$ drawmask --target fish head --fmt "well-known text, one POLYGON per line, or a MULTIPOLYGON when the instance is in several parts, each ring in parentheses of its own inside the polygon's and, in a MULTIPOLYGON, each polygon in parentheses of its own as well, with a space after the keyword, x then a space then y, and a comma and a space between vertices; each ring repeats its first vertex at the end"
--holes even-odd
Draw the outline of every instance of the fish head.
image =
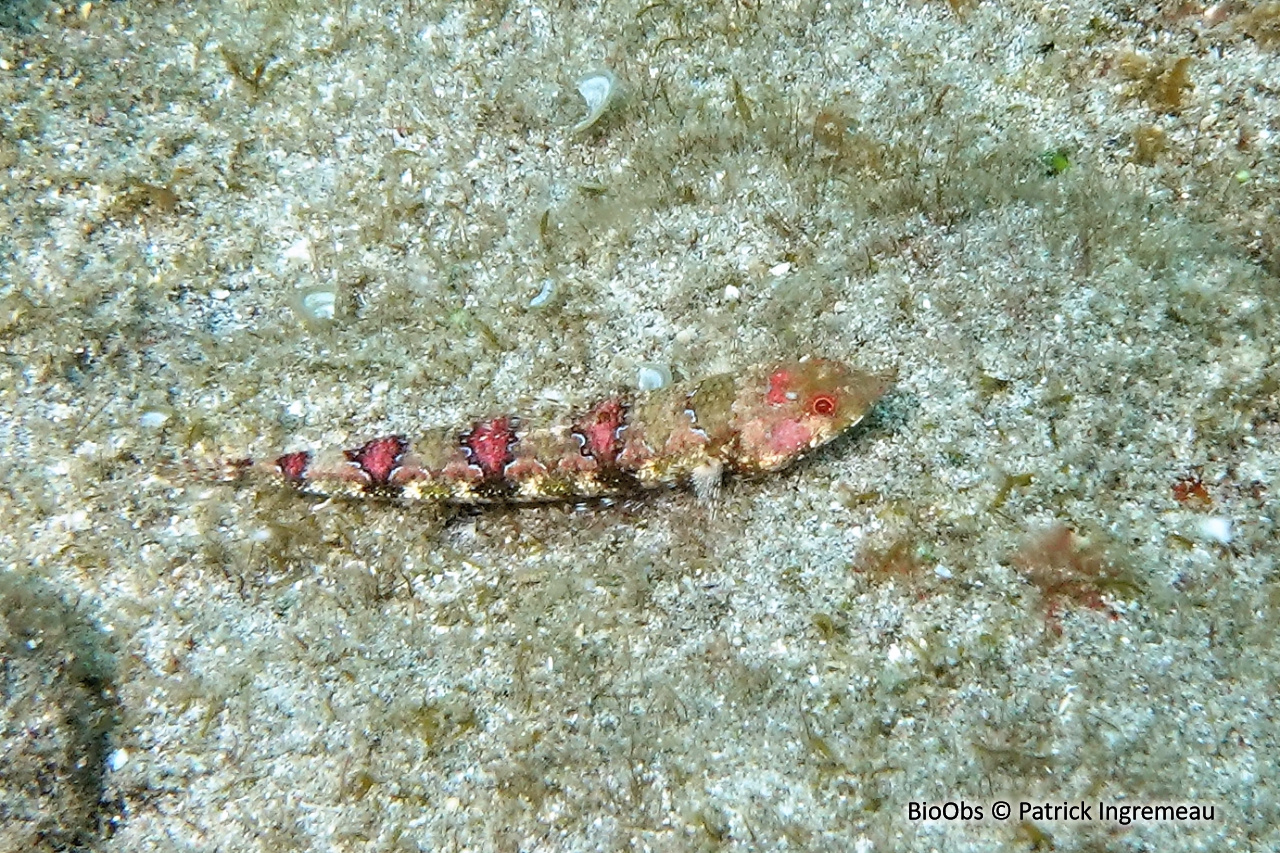
POLYGON ((785 467, 808 452, 832 441, 863 420, 867 413, 892 385, 892 377, 859 370, 834 360, 814 358, 776 364, 750 378, 735 405, 738 424, 737 468, 746 471, 775 471, 785 467))

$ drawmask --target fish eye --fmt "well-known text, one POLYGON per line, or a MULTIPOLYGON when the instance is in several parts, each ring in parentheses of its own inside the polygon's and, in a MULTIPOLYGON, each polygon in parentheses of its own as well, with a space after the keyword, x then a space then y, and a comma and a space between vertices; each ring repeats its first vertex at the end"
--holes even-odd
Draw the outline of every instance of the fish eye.
POLYGON ((837 400, 835 396, 831 394, 818 394, 811 400, 809 408, 812 413, 824 417, 829 417, 835 414, 838 406, 837 400))

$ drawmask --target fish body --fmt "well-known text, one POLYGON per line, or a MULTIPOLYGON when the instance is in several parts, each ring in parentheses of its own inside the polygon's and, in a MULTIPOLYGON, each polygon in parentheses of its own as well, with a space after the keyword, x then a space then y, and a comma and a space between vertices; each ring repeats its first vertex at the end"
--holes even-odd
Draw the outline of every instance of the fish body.
POLYGON ((704 497, 713 494, 726 474, 753 476, 779 470, 858 424, 891 384, 891 380, 826 359, 803 359, 714 376, 695 383, 674 385, 637 398, 611 396, 559 424, 536 426, 508 413, 476 421, 464 430, 437 430, 411 440, 403 435, 380 436, 349 450, 288 452, 269 463, 240 462, 233 466, 236 479, 252 471, 263 472, 308 494, 456 504, 516 504, 599 499, 637 494, 649 489, 691 487, 704 497))

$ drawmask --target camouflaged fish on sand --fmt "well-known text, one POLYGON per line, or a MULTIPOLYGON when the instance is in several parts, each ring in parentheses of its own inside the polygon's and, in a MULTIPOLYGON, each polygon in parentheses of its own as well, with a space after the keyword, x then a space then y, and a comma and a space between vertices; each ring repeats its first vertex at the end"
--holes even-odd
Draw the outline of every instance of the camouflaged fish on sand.
POLYGON ((890 379, 825 359, 804 359, 706 378, 698 383, 672 386, 637 398, 609 397, 561 424, 538 427, 508 413, 478 421, 463 431, 437 430, 412 440, 400 434, 375 438, 355 449, 289 452, 270 462, 239 461, 228 466, 228 478, 268 475, 308 494, 456 504, 511 504, 599 499, 636 494, 648 489, 690 487, 706 498, 715 492, 725 475, 757 475, 781 469, 857 425, 890 385, 890 379))

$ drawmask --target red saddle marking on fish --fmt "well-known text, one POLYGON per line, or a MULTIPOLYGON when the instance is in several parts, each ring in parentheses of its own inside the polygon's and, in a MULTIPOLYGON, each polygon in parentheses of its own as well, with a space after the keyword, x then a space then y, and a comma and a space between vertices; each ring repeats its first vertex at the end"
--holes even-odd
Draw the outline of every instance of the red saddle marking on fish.
POLYGON ((614 463, 621 448, 621 434, 625 427, 626 408, 622 401, 615 397, 606 400, 597 405, 583 418, 575 424, 574 432, 582 436, 584 443, 582 451, 605 465, 614 463))
POLYGON ((388 484, 409 444, 403 436, 388 436, 369 441, 359 449, 343 451, 346 459, 366 474, 373 485, 383 486, 388 484))
POLYGON ((284 455, 278 458, 275 463, 286 480, 296 484, 304 482, 311 456, 309 452, 303 451, 284 455))
POLYGON ((512 449, 518 440, 514 430, 517 424, 516 419, 504 416, 490 420, 478 422, 467 432, 462 435, 462 442, 465 449, 469 451, 469 458, 479 467, 486 477, 496 478, 501 476, 506 465, 514 459, 512 449))

